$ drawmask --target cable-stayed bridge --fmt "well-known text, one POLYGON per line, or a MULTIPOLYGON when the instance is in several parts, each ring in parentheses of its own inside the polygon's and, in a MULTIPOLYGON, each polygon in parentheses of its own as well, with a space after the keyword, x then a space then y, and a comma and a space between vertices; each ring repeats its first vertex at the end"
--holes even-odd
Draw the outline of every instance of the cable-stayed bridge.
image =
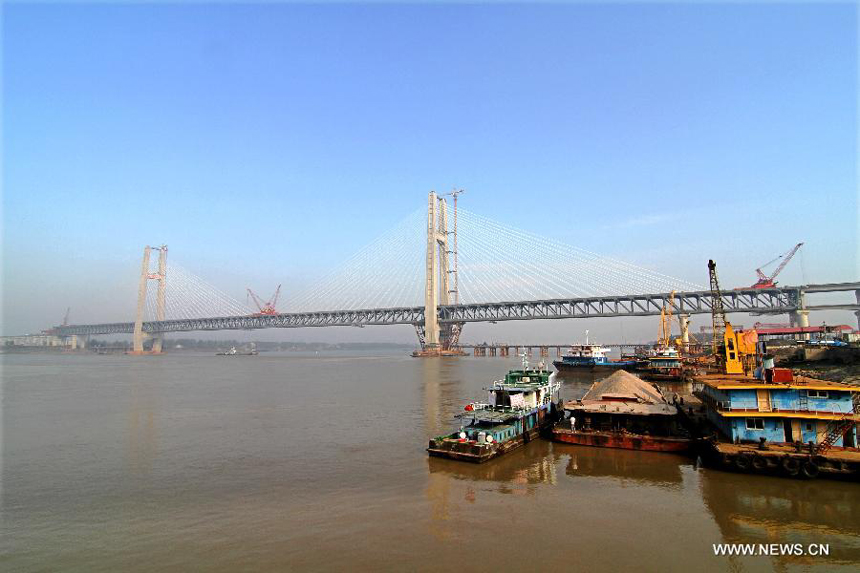
MULTIPOLYGON (((162 334, 172 332, 340 326, 414 325, 423 347, 447 349, 455 345, 465 323, 521 320, 659 315, 666 304, 682 318, 682 325, 692 314, 711 313, 713 294, 700 285, 560 242, 525 230, 513 228, 457 207, 450 214, 446 198, 430 193, 427 210, 415 211, 317 282, 293 293, 288 287, 287 301, 277 314, 263 314, 225 294, 181 266, 167 260, 167 247, 146 248, 141 270, 136 321, 58 326, 52 332, 61 336, 134 333, 136 351, 142 351, 144 337, 152 336, 155 350, 160 350, 162 334), (158 252, 157 270, 151 268, 150 253, 158 252), (156 280, 157 289, 148 288, 156 280)), ((860 311, 860 282, 781 287, 722 291, 722 300, 726 312, 789 314, 795 324, 808 325, 808 311, 834 309, 860 311), (854 291, 856 302, 808 306, 805 295, 812 293, 854 291)))

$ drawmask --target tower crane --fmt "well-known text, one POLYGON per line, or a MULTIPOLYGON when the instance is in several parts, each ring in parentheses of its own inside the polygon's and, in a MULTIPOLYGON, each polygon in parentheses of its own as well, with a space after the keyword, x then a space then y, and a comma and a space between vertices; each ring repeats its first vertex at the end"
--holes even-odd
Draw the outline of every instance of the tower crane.
POLYGON ((774 280, 798 251, 803 244, 802 242, 796 245, 789 251, 764 264, 756 270, 758 278, 757 282, 750 287, 760 289, 763 288, 771 288, 776 286, 774 280), (765 275, 760 268, 766 267, 780 259, 784 259, 782 261, 770 275, 765 275))
POLYGON ((247 288, 248 297, 253 300, 259 311, 253 315, 257 316, 262 315, 274 315, 278 314, 276 307, 280 292, 281 285, 279 285, 271 298, 267 301, 263 301, 249 288, 247 288))

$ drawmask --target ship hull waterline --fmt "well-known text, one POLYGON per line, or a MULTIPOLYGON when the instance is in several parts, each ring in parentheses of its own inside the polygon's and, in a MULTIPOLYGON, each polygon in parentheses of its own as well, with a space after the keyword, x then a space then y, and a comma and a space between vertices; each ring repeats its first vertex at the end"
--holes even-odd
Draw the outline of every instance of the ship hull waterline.
POLYGON ((554 427, 551 432, 553 441, 585 446, 672 453, 684 453, 692 450, 692 440, 688 438, 678 438, 614 432, 582 431, 572 430, 564 428, 554 427))
POLYGON ((489 447, 478 445, 468 441, 462 442, 455 440, 431 440, 427 451, 431 457, 441 457, 474 463, 483 463, 517 449, 534 440, 539 439, 542 433, 547 433, 551 427, 551 422, 539 427, 533 428, 500 444, 495 444, 489 447))

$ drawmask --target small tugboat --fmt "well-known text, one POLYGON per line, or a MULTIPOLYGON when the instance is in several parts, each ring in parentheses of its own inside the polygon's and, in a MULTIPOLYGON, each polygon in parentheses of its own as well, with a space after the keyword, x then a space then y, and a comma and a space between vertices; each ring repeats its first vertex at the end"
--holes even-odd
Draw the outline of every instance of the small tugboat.
POLYGON ((669 403, 656 387, 625 371, 618 371, 607 378, 594 384, 581 400, 565 403, 564 410, 569 417, 554 425, 551 438, 556 441, 581 445, 664 452, 684 452, 690 449, 692 441, 688 433, 681 427, 677 407, 669 403))
POLYGON ((527 360, 523 355, 523 367, 519 370, 511 370, 505 377, 488 388, 488 403, 474 403, 466 405, 464 413, 457 416, 463 423, 457 432, 431 439, 427 450, 431 456, 438 456, 463 461, 481 463, 518 448, 539 436, 542 430, 547 429, 556 421, 560 412, 559 383, 555 381, 555 373, 548 372, 542 363, 536 368, 529 368, 527 360))
POLYGON ((634 359, 610 360, 606 355, 612 349, 598 345, 588 344, 588 330, 586 330, 586 340, 585 344, 571 346, 567 354, 562 357, 562 360, 553 361, 553 365, 559 370, 572 368, 581 369, 601 370, 612 369, 633 369, 643 364, 639 361, 634 359))
POLYGON ((252 344, 249 350, 241 352, 237 350, 235 346, 231 347, 229 351, 215 353, 220 356, 227 356, 258 355, 258 351, 256 350, 256 346, 252 344))

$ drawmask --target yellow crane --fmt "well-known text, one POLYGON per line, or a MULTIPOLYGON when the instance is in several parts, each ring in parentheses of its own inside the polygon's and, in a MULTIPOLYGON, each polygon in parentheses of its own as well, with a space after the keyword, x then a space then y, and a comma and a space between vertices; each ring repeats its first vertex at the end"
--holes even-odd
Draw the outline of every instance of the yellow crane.
POLYGON ((674 306, 675 290, 670 293, 668 300, 663 305, 661 312, 661 318, 659 342, 662 347, 667 348, 669 347, 671 340, 671 333, 672 307, 674 306))

